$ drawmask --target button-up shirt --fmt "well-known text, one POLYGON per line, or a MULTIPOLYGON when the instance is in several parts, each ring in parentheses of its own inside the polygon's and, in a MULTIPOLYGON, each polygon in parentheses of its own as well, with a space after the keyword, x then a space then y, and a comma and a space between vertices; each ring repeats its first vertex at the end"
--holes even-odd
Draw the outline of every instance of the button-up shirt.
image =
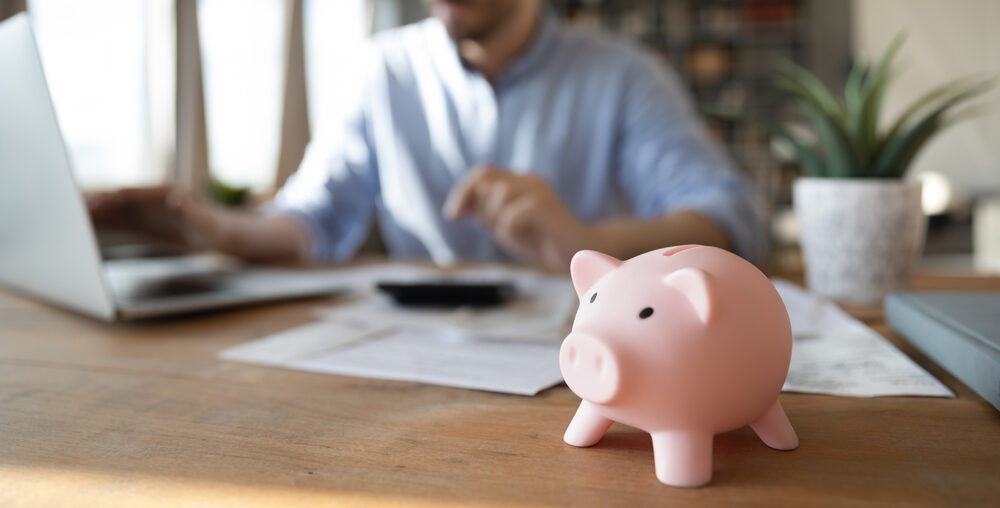
POLYGON ((313 257, 320 262, 350 258, 366 237, 375 213, 389 254, 400 257, 428 258, 445 265, 461 259, 492 260, 507 258, 487 231, 471 218, 449 223, 441 209, 452 187, 477 165, 490 164, 542 176, 579 220, 590 223, 616 217, 652 218, 678 211, 697 211, 725 229, 739 254, 752 259, 759 256, 763 241, 752 201, 751 187, 736 173, 718 147, 709 141, 676 77, 648 54, 612 36, 565 27, 551 13, 544 17, 530 45, 492 83, 464 63, 441 22, 433 18, 374 36, 366 56, 362 92, 336 130, 311 141, 301 165, 273 200, 273 210, 300 220, 310 234, 313 257))

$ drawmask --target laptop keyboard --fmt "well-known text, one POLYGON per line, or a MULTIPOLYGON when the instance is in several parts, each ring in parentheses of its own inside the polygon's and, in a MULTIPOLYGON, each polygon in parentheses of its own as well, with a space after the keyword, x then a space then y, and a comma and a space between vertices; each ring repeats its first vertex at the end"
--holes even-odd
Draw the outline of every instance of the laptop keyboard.
POLYGON ((187 257, 117 260, 104 262, 105 274, 115 299, 121 302, 133 302, 174 297, 187 296, 224 291, 228 284, 233 272, 232 268, 227 268, 216 258, 209 256, 192 256, 187 257))

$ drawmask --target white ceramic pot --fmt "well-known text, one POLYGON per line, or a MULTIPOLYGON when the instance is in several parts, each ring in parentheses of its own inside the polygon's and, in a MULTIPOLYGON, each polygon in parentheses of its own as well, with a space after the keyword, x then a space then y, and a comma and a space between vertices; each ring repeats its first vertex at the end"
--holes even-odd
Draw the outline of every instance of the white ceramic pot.
POLYGON ((794 205, 799 224, 808 286, 813 290, 844 303, 867 304, 878 302, 889 292, 907 287, 923 247, 927 220, 921 209, 921 183, 891 179, 800 178, 794 184, 794 205))

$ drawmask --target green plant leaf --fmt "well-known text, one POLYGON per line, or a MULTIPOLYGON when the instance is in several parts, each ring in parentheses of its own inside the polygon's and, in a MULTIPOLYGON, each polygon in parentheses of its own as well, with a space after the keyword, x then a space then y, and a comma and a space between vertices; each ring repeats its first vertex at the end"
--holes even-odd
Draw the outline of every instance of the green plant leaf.
POLYGON ((933 135, 937 133, 945 125, 942 119, 943 115, 955 106, 985 92, 991 88, 997 79, 992 78, 967 87, 956 93, 950 94, 935 107, 917 120, 897 131, 894 136, 885 140, 884 148, 878 152, 878 156, 872 166, 872 175, 878 177, 898 177, 902 176, 921 149, 933 135))
POLYGON ((893 178, 901 178, 907 169, 913 162, 923 145, 935 134, 943 131, 953 125, 982 114, 983 110, 970 106, 963 110, 952 113, 946 112, 936 120, 934 128, 927 131, 927 137, 921 142, 913 144, 911 151, 906 153, 900 163, 901 171, 896 170, 892 171, 893 178))
POLYGON ((901 178, 924 145, 938 132, 944 127, 942 116, 929 116, 903 133, 897 140, 898 142, 890 146, 892 151, 887 151, 887 162, 883 164, 879 160, 874 167, 874 177, 881 178, 901 178))
POLYGON ((816 131, 820 143, 826 176, 845 177, 853 174, 859 162, 857 155, 857 148, 845 129, 844 110, 833 97, 825 86, 814 76, 804 69, 791 63, 786 63, 774 81, 776 87, 790 94, 795 98, 800 110, 806 115, 816 131))
POLYGON ((859 109, 861 101, 861 88, 866 72, 866 66, 862 61, 857 60, 852 67, 845 85, 845 100, 848 111, 859 109))
POLYGON ((895 37, 864 81, 860 94, 862 99, 854 129, 857 133, 857 145, 861 147, 863 158, 862 163, 864 168, 868 168, 873 154, 878 143, 878 131, 882 106, 885 94, 892 79, 891 65, 907 36, 905 32, 901 32, 895 37))
POLYGON ((795 152, 796 158, 804 171, 811 176, 820 177, 824 177, 828 176, 825 164, 822 157, 816 149, 804 143, 786 127, 774 121, 767 119, 753 117, 748 120, 759 126, 772 137, 781 139, 789 143, 795 152))
POLYGON ((939 101, 950 95, 957 94, 966 87, 975 86, 971 83, 974 78, 969 77, 965 77, 944 84, 926 93, 908 107, 897 119, 890 128, 887 134, 881 137, 880 144, 876 149, 876 153, 880 151, 888 140, 894 139, 903 127, 909 125, 913 117, 929 107, 935 102, 939 101))
POLYGON ((845 100, 848 131, 852 136, 856 136, 857 132, 851 127, 858 123, 855 119, 860 112, 862 100, 861 97, 861 88, 866 72, 866 66, 861 60, 857 60, 852 67, 845 86, 845 100))
POLYGON ((878 131, 879 120, 885 93, 891 80, 891 75, 887 72, 874 77, 877 81, 865 86, 860 93, 860 103, 857 110, 848 115, 847 130, 855 146, 859 170, 863 171, 870 167, 873 156, 877 151, 879 142, 878 131))
POLYGON ((805 172, 811 176, 822 177, 827 176, 824 162, 822 157, 816 149, 803 142, 786 127, 778 122, 756 116, 739 116, 714 108, 706 108, 700 112, 707 117, 719 120, 751 123, 764 131, 772 138, 784 140, 791 145, 795 153, 795 158, 805 172))
POLYGON ((804 168, 815 176, 844 177, 901 177, 926 143, 938 132, 966 115, 945 116, 955 106, 983 93, 994 85, 996 79, 972 81, 967 79, 957 80, 935 88, 910 105, 885 133, 880 133, 880 118, 885 97, 895 75, 892 64, 906 37, 905 33, 898 34, 873 67, 867 68, 860 60, 853 66, 844 89, 844 107, 840 105, 821 81, 804 68, 791 63, 783 64, 773 82, 775 87, 791 95, 798 109, 808 118, 818 137, 817 146, 808 146, 777 123, 757 121, 772 135, 791 142, 804 168))
POLYGON ((822 149, 822 153, 825 157, 828 176, 837 177, 848 177, 855 173, 859 167, 855 147, 841 124, 828 115, 814 104, 802 99, 798 99, 798 104, 810 121, 815 129, 822 149))
POLYGON ((814 75, 807 70, 791 62, 783 62, 779 68, 779 74, 775 82, 778 87, 807 99, 814 104, 825 114, 843 125, 844 119, 844 113, 843 109, 826 86, 814 75))

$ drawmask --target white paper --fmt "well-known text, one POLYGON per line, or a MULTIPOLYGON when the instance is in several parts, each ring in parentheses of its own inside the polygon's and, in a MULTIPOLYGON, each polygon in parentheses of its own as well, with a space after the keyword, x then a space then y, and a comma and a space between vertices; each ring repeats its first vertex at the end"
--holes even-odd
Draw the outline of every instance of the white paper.
POLYGON ((223 359, 276 366, 298 370, 384 379, 419 382, 524 395, 533 395, 562 381, 558 363, 559 343, 534 343, 485 340, 438 328, 411 327, 406 329, 359 326, 338 321, 319 321, 225 350, 219 354, 223 359))
POLYGON ((380 336, 388 331, 391 327, 381 327, 364 322, 344 321, 337 322, 327 321, 318 321, 287 330, 267 337, 228 348, 219 353, 221 359, 288 367, 298 361, 311 358, 316 355, 354 344, 367 338, 380 336))
MULTIPOLYGON (((532 395, 562 381, 558 365, 558 349, 577 301, 568 279, 503 268, 449 272, 447 277, 458 279, 514 281, 521 298, 512 305, 489 310, 458 309, 450 311, 402 309, 369 291, 375 280, 423 280, 443 277, 440 272, 395 263, 382 272, 376 267, 331 275, 358 289, 368 288, 358 300, 318 311, 319 321, 227 349, 219 354, 225 359, 327 373, 420 382, 517 394, 532 395)), ((788 309, 795 341, 785 391, 855 396, 912 395, 954 397, 950 391, 872 329, 854 319, 831 302, 786 281, 773 280, 788 309)))
POLYGON ((576 306, 576 297, 568 277, 544 276, 529 271, 498 267, 441 272, 397 264, 387 271, 363 270, 351 274, 351 286, 361 291, 357 298, 336 307, 320 309, 317 313, 320 320, 255 341, 233 347, 219 353, 223 359, 325 373, 418 382, 525 395, 533 395, 562 381, 558 363, 559 346, 568 331, 569 319, 576 306), (391 300, 370 290, 376 280, 410 281, 444 280, 504 281, 514 283, 518 296, 508 305, 485 309, 463 308, 450 310, 405 308, 394 305, 391 300))
POLYGON ((786 281, 774 278, 773 282, 785 304, 791 321, 794 341, 790 368, 783 391, 869 397, 876 396, 904 395, 954 397, 953 393, 875 331, 849 315, 830 301, 786 281))
POLYGON ((417 382, 524 395, 533 395, 562 381, 558 362, 559 344, 502 342, 480 339, 434 329, 409 328, 388 333, 375 339, 364 341, 354 346, 337 350, 294 363, 293 368, 346 375, 417 382))
POLYGON ((470 336, 501 341, 522 341, 558 343, 568 334, 571 315, 577 307, 577 298, 568 278, 536 275, 528 276, 518 271, 489 269, 461 271, 453 275, 450 279, 483 281, 498 280, 512 282, 517 290, 517 296, 510 302, 502 306, 487 308, 465 307, 454 309, 402 307, 395 305, 389 297, 378 295, 368 296, 336 306, 318 310, 323 320, 339 320, 348 319, 395 325, 399 327, 438 327, 470 336))

